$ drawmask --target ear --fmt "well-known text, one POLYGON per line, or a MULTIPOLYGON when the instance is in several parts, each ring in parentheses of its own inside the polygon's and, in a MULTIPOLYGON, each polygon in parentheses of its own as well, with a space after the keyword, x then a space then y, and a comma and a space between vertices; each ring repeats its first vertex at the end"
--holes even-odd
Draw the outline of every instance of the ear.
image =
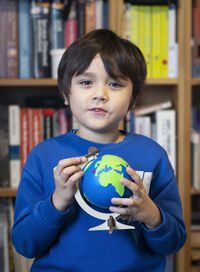
POLYGON ((65 94, 63 92, 62 94, 64 99, 64 103, 67 107, 69 105, 69 101, 65 94))

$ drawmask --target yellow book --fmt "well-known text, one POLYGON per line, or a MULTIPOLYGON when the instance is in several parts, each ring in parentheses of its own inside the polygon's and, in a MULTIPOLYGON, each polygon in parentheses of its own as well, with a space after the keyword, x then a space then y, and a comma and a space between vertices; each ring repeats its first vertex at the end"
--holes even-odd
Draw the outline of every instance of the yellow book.
POLYGON ((159 6, 155 5, 157 6, 152 6, 152 78, 160 78, 161 76, 161 60, 160 62, 161 55, 161 6, 159 6))
POLYGON ((168 32, 169 20, 169 10, 168 6, 162 6, 161 9, 161 60, 160 58, 161 64, 161 77, 163 78, 167 78, 168 76, 168 38, 169 30, 168 32))
POLYGON ((139 30, 138 32, 139 26, 139 6, 135 5, 131 5, 131 39, 130 39, 132 43, 133 43, 138 46, 139 39, 138 34, 139 30))
POLYGON ((152 39, 152 7, 150 6, 144 6, 144 18, 143 22, 144 34, 143 32, 144 38, 144 56, 146 61, 147 67, 147 78, 151 78, 152 76, 152 59, 151 55, 152 39))
POLYGON ((139 6, 138 9, 138 46, 144 55, 144 46, 145 48, 144 41, 144 6, 139 6))

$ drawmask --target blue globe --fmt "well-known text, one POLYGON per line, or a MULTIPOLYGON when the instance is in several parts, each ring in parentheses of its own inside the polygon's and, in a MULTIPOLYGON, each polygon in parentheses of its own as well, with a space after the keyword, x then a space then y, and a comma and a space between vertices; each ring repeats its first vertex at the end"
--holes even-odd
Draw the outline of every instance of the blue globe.
POLYGON ((80 191, 85 201, 95 209, 100 210, 107 212, 109 211, 109 206, 114 205, 110 202, 113 197, 120 198, 129 198, 132 194, 132 192, 122 184, 121 185, 120 180, 123 176, 131 181, 131 177, 126 173, 126 168, 130 165, 121 158, 117 156, 111 155, 106 155, 102 156, 99 156, 95 159, 87 163, 83 169, 84 175, 80 183, 80 191))

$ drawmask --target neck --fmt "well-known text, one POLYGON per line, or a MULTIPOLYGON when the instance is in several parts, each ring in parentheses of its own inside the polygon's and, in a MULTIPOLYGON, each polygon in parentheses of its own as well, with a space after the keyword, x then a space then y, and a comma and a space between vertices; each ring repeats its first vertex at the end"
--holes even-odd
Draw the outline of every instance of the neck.
POLYGON ((96 132, 91 133, 85 132, 79 130, 75 133, 82 138, 86 139, 86 140, 98 143, 117 143, 123 141, 123 140, 125 137, 125 135, 124 135, 118 130, 110 132, 94 133, 96 132))

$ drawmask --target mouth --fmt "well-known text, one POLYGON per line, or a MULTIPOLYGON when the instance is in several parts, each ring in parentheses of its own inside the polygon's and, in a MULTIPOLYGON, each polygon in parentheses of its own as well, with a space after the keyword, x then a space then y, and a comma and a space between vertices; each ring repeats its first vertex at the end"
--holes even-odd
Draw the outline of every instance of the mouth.
POLYGON ((95 114, 102 115, 104 115, 108 112, 104 109, 99 107, 95 107, 90 109, 89 110, 89 111, 95 114))

